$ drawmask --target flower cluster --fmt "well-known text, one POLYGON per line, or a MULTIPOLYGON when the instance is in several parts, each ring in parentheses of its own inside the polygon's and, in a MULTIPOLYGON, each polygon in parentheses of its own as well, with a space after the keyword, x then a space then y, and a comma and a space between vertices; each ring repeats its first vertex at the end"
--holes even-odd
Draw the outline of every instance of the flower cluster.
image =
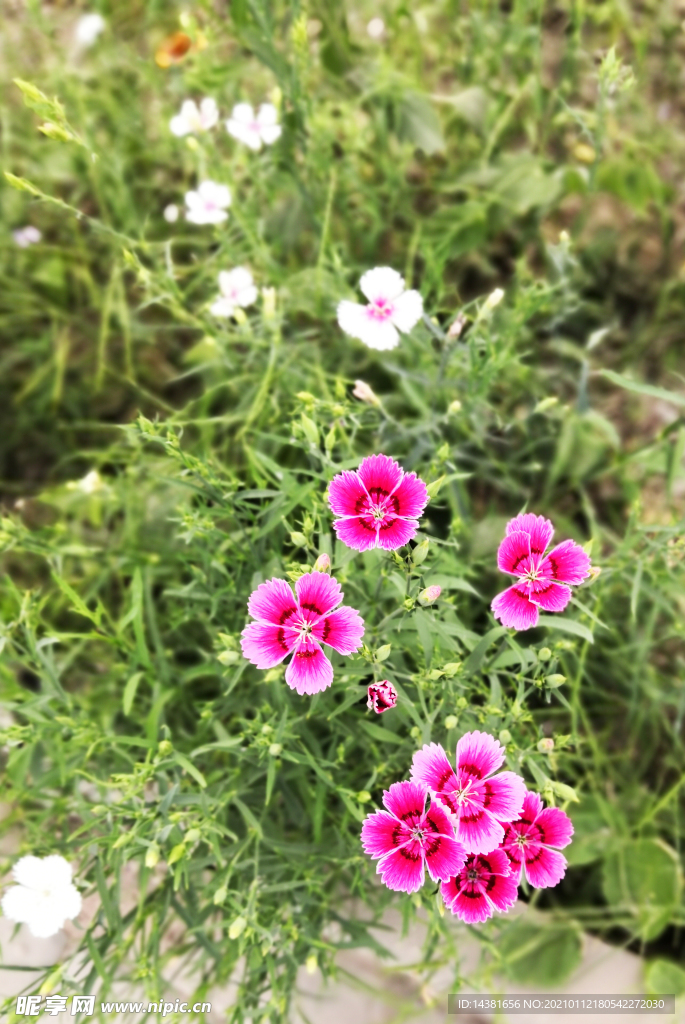
MULTIPOLYGON (((242 142, 254 151, 260 150, 263 145, 271 145, 280 137, 282 130, 278 122, 278 113, 276 107, 269 103, 262 104, 257 114, 249 103, 242 102, 235 105, 230 117, 225 123, 228 133, 237 140, 242 142)), ((169 126, 172 133, 178 137, 200 134, 209 131, 217 125, 219 120, 219 111, 215 99, 206 96, 199 104, 192 100, 184 100, 179 113, 170 120, 169 126)))
POLYGON ((539 796, 527 791, 524 780, 512 771, 497 772, 504 762, 505 751, 491 735, 477 731, 465 734, 457 744, 455 769, 440 744, 428 744, 414 755, 410 781, 393 783, 383 796, 384 809, 368 814, 360 833, 364 851, 378 861, 377 872, 389 889, 412 893, 423 887, 426 869, 432 881, 441 883, 440 890, 446 907, 466 923, 483 922, 496 911, 505 912, 516 903, 518 886, 523 873, 530 884, 537 887, 555 886, 564 876, 567 862, 559 850, 569 844, 574 829, 566 813, 557 808, 543 809, 539 796))

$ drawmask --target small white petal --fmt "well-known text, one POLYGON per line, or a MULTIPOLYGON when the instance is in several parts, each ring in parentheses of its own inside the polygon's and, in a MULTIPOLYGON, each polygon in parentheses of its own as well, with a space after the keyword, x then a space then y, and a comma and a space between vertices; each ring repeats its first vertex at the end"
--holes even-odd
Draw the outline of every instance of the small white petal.
POLYGON ((241 289, 239 292, 237 298, 238 305, 243 308, 250 306, 257 301, 258 291, 255 285, 241 289))
POLYGON ((379 17, 375 17, 368 22, 367 29, 367 33, 371 39, 378 39, 382 37, 385 31, 385 25, 383 19, 379 17))
POLYGON ((171 133, 178 137, 182 137, 190 133, 191 128, 187 120, 181 115, 176 115, 170 119, 169 126, 171 133))
POLYGON ((198 187, 198 192, 200 196, 204 201, 225 209, 231 205, 231 196, 230 189, 225 185, 217 183, 211 180, 204 180, 198 187))
POLYGON ((76 24, 75 31, 75 39, 78 44, 85 47, 91 46, 106 26, 105 19, 98 13, 87 13, 79 18, 76 24))
POLYGON ((201 102, 200 107, 200 115, 203 129, 208 130, 215 126, 218 122, 219 116, 218 108, 215 99, 206 96, 201 102))
POLYGON ((230 271, 222 271, 219 275, 219 284, 221 292, 225 295, 228 295, 245 288, 250 288, 253 284, 253 278, 251 272, 245 267, 239 266, 230 271))
POLYGON ((394 302, 393 306, 392 321, 397 328, 401 331, 407 333, 412 330, 421 317, 423 312, 423 303, 422 298, 419 292, 415 290, 408 290, 398 297, 394 302))
POLYGON ((235 309, 235 304, 224 297, 219 297, 210 307, 210 313, 214 316, 224 318, 232 316, 235 309))
POLYGON ((245 125, 251 125, 255 120, 254 110, 251 104, 242 102, 234 106, 231 116, 231 120, 236 121, 245 125))
POLYGON ((174 223, 178 220, 179 212, 177 204, 168 204, 165 208, 163 212, 164 219, 169 223, 174 223))
POLYGON ((39 912, 41 904, 45 898, 38 890, 28 888, 17 884, 6 891, 1 902, 3 914, 10 920, 20 923, 25 923, 33 919, 39 912))
POLYGON ((361 341, 369 347, 378 350, 387 350, 396 347, 399 341, 399 335, 396 329, 389 320, 382 321, 370 316, 367 307, 343 299, 338 305, 337 314, 338 323, 344 332, 361 341))
POLYGON ((271 145, 282 135, 282 129, 280 125, 262 127, 260 134, 262 140, 265 145, 271 145))
POLYGON ((276 108, 273 104, 265 103, 260 106, 258 114, 256 119, 260 126, 261 127, 273 126, 277 125, 278 113, 276 108))
POLYGON ((400 274, 391 268, 387 267, 378 267, 366 272, 360 280, 360 287, 364 295, 372 302, 395 300, 404 290, 404 280, 400 274))
POLYGON ((34 244, 40 242, 42 238, 42 234, 39 229, 32 225, 28 225, 23 230, 24 237, 30 244, 34 244))
POLYGON ((261 137, 258 130, 232 118, 226 122, 226 128, 229 134, 236 139, 255 151, 258 151, 261 147, 261 137))

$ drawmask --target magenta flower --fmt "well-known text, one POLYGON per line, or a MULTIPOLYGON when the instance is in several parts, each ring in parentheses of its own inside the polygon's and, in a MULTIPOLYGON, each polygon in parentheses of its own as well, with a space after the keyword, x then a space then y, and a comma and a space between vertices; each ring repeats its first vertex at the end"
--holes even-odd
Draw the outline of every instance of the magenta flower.
POLYGON ((559 808, 543 808, 541 797, 534 793, 527 792, 520 817, 507 826, 501 848, 507 855, 511 864, 513 877, 519 882, 523 873, 531 885, 538 888, 554 886, 564 877, 567 864, 565 857, 552 847, 563 848, 570 843, 574 830, 568 815, 559 808))
POLYGON ((368 694, 367 707, 379 714, 395 707, 397 703, 397 693, 395 688, 389 680, 384 680, 368 686, 368 694))
POLYGON ((564 541, 546 555, 544 553, 552 538, 554 530, 551 521, 527 512, 510 520, 506 527, 506 535, 498 550, 498 567, 501 571, 518 577, 518 581, 494 599, 491 606, 494 615, 504 626, 524 630, 534 627, 538 622, 540 608, 546 611, 559 612, 565 609, 571 598, 570 584, 578 585, 591 573, 589 557, 578 544, 571 540, 564 541))
POLYGON ((501 849, 496 849, 485 855, 470 855, 463 868, 456 876, 441 884, 441 893, 447 907, 463 921, 470 924, 483 922, 492 916, 495 910, 502 912, 509 910, 517 900, 518 889, 516 879, 511 876, 508 858, 501 849))
POLYGON ((337 536, 348 546, 358 551, 379 547, 390 550, 401 547, 414 537, 418 529, 418 521, 429 499, 425 483, 413 473, 406 474, 396 461, 385 455, 379 454, 364 458, 356 472, 345 471, 337 475, 330 484, 329 501, 333 514, 339 517, 333 524, 337 536))
POLYGON ((456 837, 468 853, 489 853, 501 844, 505 831, 501 822, 508 823, 519 817, 526 792, 524 780, 512 771, 491 775, 503 764, 505 753, 499 742, 489 734, 475 731, 465 734, 457 743, 455 773, 442 746, 433 743, 425 746, 414 754, 411 772, 412 779, 428 787, 456 819, 456 837))
POLYGON ((261 584, 251 595, 248 604, 248 612, 256 621, 248 624, 242 632, 241 644, 244 656, 261 670, 277 666, 291 651, 293 656, 285 672, 286 683, 300 694, 314 694, 328 687, 333 680, 333 667, 320 646, 327 643, 342 655, 349 655, 359 649, 364 632, 364 622, 357 610, 345 606, 337 607, 344 596, 337 581, 326 573, 314 571, 300 577, 295 584, 296 598, 286 581, 275 578, 261 584))
POLYGON ((387 811, 379 810, 367 816, 363 824, 361 838, 365 853, 379 860, 377 872, 389 889, 411 893, 417 891, 424 883, 426 866, 432 881, 445 881, 460 871, 466 859, 466 852, 455 839, 452 825, 446 813, 434 802, 426 812, 425 806, 428 793, 425 787, 414 782, 405 781, 392 784, 382 797, 387 811))

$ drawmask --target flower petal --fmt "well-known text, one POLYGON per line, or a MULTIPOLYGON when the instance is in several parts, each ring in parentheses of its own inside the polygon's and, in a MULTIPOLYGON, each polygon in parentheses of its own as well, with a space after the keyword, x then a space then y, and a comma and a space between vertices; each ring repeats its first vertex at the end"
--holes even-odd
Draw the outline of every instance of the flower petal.
POLYGON ((505 771, 479 783, 477 788, 482 789, 484 808, 496 818, 505 823, 511 822, 520 815, 526 791, 525 782, 519 775, 510 771, 505 771))
POLYGON ((219 207, 224 208, 231 206, 231 193, 229 187, 208 179, 200 183, 197 191, 201 198, 206 202, 214 204, 219 207))
POLYGON ((497 564, 500 571, 520 576, 524 575, 532 567, 530 534, 519 531, 513 531, 505 536, 499 547, 497 555, 497 564))
POLYGON ((450 835, 440 834, 431 839, 425 847, 425 860, 429 875, 434 882, 445 881, 457 873, 463 868, 467 855, 465 849, 450 835))
POLYGON ((572 593, 568 586, 552 582, 544 583, 540 581, 532 583, 529 590, 529 600, 539 607, 546 611, 555 612, 560 612, 564 610, 571 599, 572 593))
POLYGON ((231 136, 246 145, 254 151, 260 150, 262 144, 259 131, 246 125, 234 118, 232 118, 226 121, 226 129, 231 136))
POLYGON ((554 886, 559 883, 565 874, 567 865, 566 858, 560 853, 538 844, 530 844, 523 848, 525 874, 530 884, 537 888, 542 888, 554 886))
POLYGON ((255 120, 255 113, 252 105, 246 102, 242 102, 234 105, 231 115, 231 119, 234 120, 243 125, 251 125, 255 120))
POLYGON ((370 308, 343 299, 338 305, 337 314, 338 324, 345 333, 361 341, 369 347, 376 350, 389 350, 395 348, 399 342, 399 334, 390 319, 381 320, 371 314, 370 308))
POLYGON ((318 643, 310 638, 308 641, 301 640, 294 652, 285 674, 285 682, 300 695, 317 693, 327 688, 333 680, 333 668, 331 662, 323 653, 318 643))
POLYGON ((403 277, 396 271, 389 267, 377 267, 366 272, 360 279, 360 289, 370 302, 381 304, 398 298, 404 291, 405 283, 403 277))
POLYGON ((559 808, 549 808, 542 811, 536 818, 534 822, 535 827, 539 832, 541 842, 547 845, 562 848, 568 845, 571 841, 574 831, 571 821, 567 814, 559 808))
POLYGON ((526 630, 535 626, 538 622, 539 612, 537 606, 530 601, 525 591, 521 590, 520 584, 516 584, 498 595, 491 603, 491 608, 494 615, 506 627, 521 630, 526 630))
POLYGON ((468 882, 461 888, 458 878, 442 884, 443 897, 447 906, 458 918, 466 923, 482 923, 493 915, 493 907, 479 886, 468 882))
POLYGON ((41 907, 45 900, 44 896, 36 889, 24 887, 23 885, 17 885, 9 888, 4 894, 0 903, 4 915, 10 920, 21 923, 25 923, 39 916, 41 907))
POLYGON ((389 496, 401 484, 403 476, 403 470, 395 460, 383 454, 376 454, 363 459, 357 472, 360 479, 371 497, 375 501, 389 496))
POLYGON ((541 563, 540 568, 541 574, 567 584, 579 585, 590 573, 590 558, 582 548, 572 540, 567 540, 556 546, 541 563))
POLYGON ((301 609, 311 613, 308 617, 311 621, 317 621, 323 616, 329 613, 342 601, 343 595, 340 585, 335 578, 326 573, 314 570, 310 573, 306 573, 296 581, 297 600, 301 609))
POLYGON ((378 810, 367 816, 363 823, 361 835, 362 845, 365 853, 375 858, 382 857, 404 843, 408 841, 411 835, 409 828, 387 811, 378 810))
POLYGON ((424 815, 427 793, 426 787, 415 781, 394 782, 383 795, 383 802, 388 811, 407 824, 408 828, 417 827, 423 819, 424 815))
POLYGON ((291 589, 285 580, 274 578, 259 585, 251 595, 248 602, 248 613, 254 618, 260 621, 283 626, 288 625, 290 621, 297 613, 297 605, 291 589))
POLYGON ((381 875, 382 880, 390 890, 411 893, 418 891, 423 885, 425 878, 424 859, 417 844, 411 844, 399 848, 381 859, 378 864, 377 873, 381 875))
POLYGON ((476 806, 461 806, 456 831, 456 838, 465 848, 468 853, 481 854, 490 853, 498 847, 504 838, 504 828, 493 816, 483 809, 476 806))
POLYGON ((334 514, 340 516, 357 516, 368 503, 368 495, 357 473, 348 471, 344 471, 334 477, 329 486, 329 505, 334 514))
POLYGON ((217 124, 219 116, 218 108, 215 100, 210 97, 205 97, 200 104, 200 113, 202 124, 204 130, 209 130, 217 124))
POLYGON ((241 646, 244 657, 259 669, 268 669, 274 667, 280 663, 294 647, 298 637, 297 632, 293 629, 262 622, 254 622, 247 625, 241 633, 241 646))
POLYGON ((170 131, 177 137, 183 137, 191 132, 191 127, 186 118, 182 114, 178 114, 170 119, 169 124, 170 131))
POLYGON ((270 103, 264 103, 260 105, 256 120, 262 128, 275 126, 277 124, 278 114, 276 107, 270 103))
POLYGON ((391 318, 393 323, 398 329, 404 333, 410 332, 422 316, 423 310, 423 301, 419 292, 414 290, 408 290, 399 296, 393 303, 393 310, 391 318))
POLYGON ((417 519, 421 516, 429 499, 428 493, 425 483, 414 472, 405 474, 392 494, 393 503, 397 515, 408 518, 417 519))
POLYGON ((458 780, 445 751, 441 745, 432 742, 414 753, 411 770, 411 779, 425 786, 435 793, 439 794, 444 791, 451 792, 458 788, 458 780))
MULTIPOLYGON (((497 739, 487 733, 476 730, 464 734, 457 743, 456 754, 456 762, 459 775, 465 773, 473 778, 480 780, 491 774, 501 766, 505 757, 505 751, 497 739)), ((524 800, 522 792, 520 804, 524 800)))
POLYGON ((331 645, 341 655, 349 655, 359 650, 364 632, 364 622, 358 611, 350 607, 344 606, 321 619, 313 628, 312 633, 320 643, 331 645))
POLYGON ((368 518, 359 517, 336 520, 332 524, 338 538, 349 547, 355 550, 362 551, 376 547, 378 542, 378 524, 374 525, 368 518))
POLYGON ((554 532, 553 524, 543 516, 537 516, 531 513, 521 514, 509 521, 506 527, 506 534, 517 532, 524 532, 529 534, 531 539, 531 550, 533 554, 541 554, 545 551, 551 540, 554 532))
POLYGON ((400 518, 394 519, 387 518, 380 522, 378 533, 378 545, 385 550, 394 550, 408 543, 417 533, 419 526, 418 521, 400 518))
POLYGON ((274 125, 272 126, 263 126, 260 131, 261 139, 265 145, 272 145, 282 135, 282 129, 280 125, 274 125))

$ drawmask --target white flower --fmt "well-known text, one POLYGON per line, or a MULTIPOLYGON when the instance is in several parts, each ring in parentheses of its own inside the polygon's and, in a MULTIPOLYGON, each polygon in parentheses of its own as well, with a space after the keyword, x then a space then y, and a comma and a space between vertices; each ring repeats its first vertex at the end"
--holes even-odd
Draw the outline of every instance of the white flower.
POLYGON ((185 201, 187 206, 186 219, 195 224, 218 224, 224 222, 228 216, 226 209, 231 203, 231 194, 228 186, 209 180, 204 180, 198 187, 197 191, 190 191, 185 194, 185 201))
POLYGON ((179 214, 179 210, 177 205, 172 203, 167 205, 164 209, 163 214, 165 220, 169 223, 175 223, 178 219, 179 214))
POLYGON ((35 937, 46 938, 56 934, 63 926, 66 920, 75 918, 80 912, 82 904, 81 895, 72 883, 72 871, 68 862, 61 855, 53 855, 42 859, 29 855, 23 857, 14 865, 13 872, 14 880, 18 883, 6 891, 1 902, 3 913, 10 920, 21 923, 27 923, 31 932, 35 937))
POLYGON ((39 229, 31 225, 23 227, 12 232, 13 239, 16 245, 22 248, 26 248, 41 241, 42 235, 39 229))
POLYGON ((185 100, 181 107, 180 113, 172 118, 169 123, 170 130, 174 135, 181 137, 190 134, 197 134, 211 129, 218 123, 219 115, 217 104, 214 99, 207 97, 201 101, 199 108, 193 100, 185 100))
POLYGON ((98 13, 90 13, 84 15, 78 19, 75 29, 75 39, 78 45, 85 47, 89 47, 93 45, 97 38, 106 27, 106 20, 98 13))
POLYGON ((256 301, 258 293, 253 281, 252 273, 244 267, 237 267, 230 271, 221 271, 218 276, 220 295, 210 307, 210 312, 216 317, 229 317, 234 314, 237 308, 244 308, 251 305, 256 301))
POLYGON ((367 33, 369 37, 375 40, 380 39, 383 35, 385 31, 385 24, 382 18, 379 17, 375 17, 370 20, 367 26, 367 33))
POLYGON ((242 142, 255 151, 260 150, 263 144, 268 145, 273 143, 280 137, 282 129, 277 122, 277 112, 276 107, 269 103, 262 104, 256 117, 252 105, 245 103, 238 103, 233 109, 231 117, 226 123, 226 127, 230 135, 242 142))
POLYGON ((389 267, 378 267, 365 273, 360 280, 360 288, 369 301, 369 305, 365 306, 346 300, 340 302, 337 309, 338 323, 345 333, 360 340, 369 347, 378 350, 388 350, 396 347, 399 341, 398 331, 409 332, 423 315, 423 304, 421 296, 416 290, 405 290, 405 282, 401 275, 389 267))

